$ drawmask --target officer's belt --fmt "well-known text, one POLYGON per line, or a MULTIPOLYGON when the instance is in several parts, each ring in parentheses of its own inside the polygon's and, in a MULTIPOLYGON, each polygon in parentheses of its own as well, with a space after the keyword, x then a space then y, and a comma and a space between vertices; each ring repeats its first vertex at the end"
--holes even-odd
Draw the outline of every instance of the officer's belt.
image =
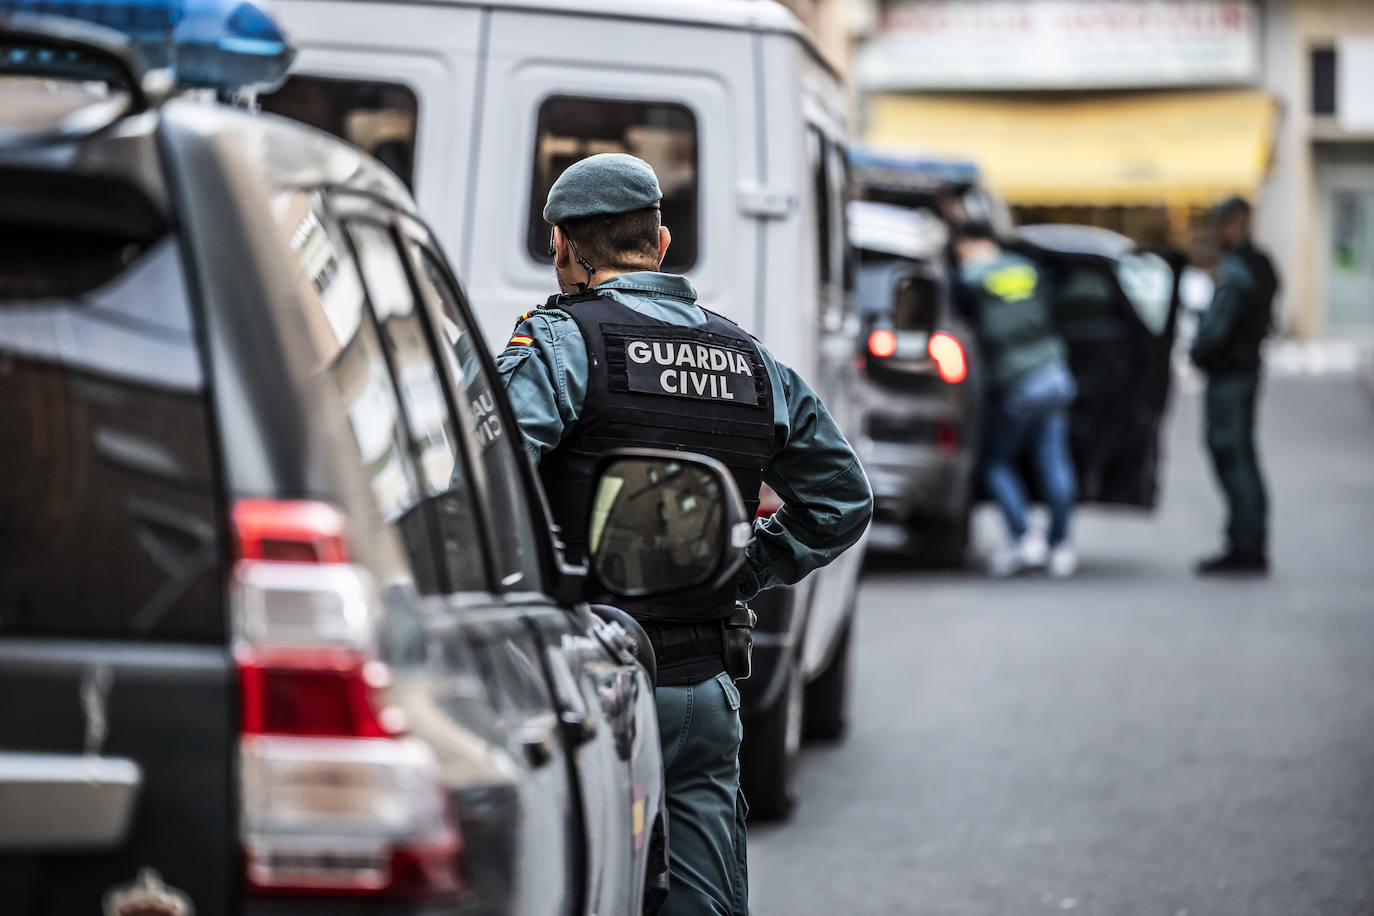
POLYGON ((656 656, 658 678, 656 686, 688 686, 710 678, 724 670, 724 636, 721 622, 675 623, 640 618, 640 622, 648 635, 656 656))

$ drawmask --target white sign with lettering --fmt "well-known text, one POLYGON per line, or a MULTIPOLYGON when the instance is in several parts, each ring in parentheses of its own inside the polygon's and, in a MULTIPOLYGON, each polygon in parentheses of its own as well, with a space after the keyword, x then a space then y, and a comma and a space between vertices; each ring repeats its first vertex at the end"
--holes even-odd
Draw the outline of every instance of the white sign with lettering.
POLYGON ((1072 89, 1245 84, 1257 80, 1259 69, 1259 14, 1250 0, 901 0, 886 4, 879 30, 858 52, 855 69, 860 86, 869 91, 964 89, 1072 89))

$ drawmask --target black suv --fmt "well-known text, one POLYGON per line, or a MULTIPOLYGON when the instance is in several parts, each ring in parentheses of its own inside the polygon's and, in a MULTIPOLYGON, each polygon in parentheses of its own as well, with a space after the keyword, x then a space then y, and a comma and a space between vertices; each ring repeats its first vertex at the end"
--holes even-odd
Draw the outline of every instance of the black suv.
MULTIPOLYGON (((666 886, 661 764, 651 682, 630 618, 583 602, 590 591, 646 594, 625 572, 661 539, 700 540, 689 569, 661 570, 656 587, 709 587, 738 568, 743 507, 724 468, 683 454, 621 453, 608 458, 590 532, 596 577, 565 566, 508 405, 455 278, 396 177, 353 147, 299 124, 174 91, 165 73, 143 71, 136 48, 105 28, 6 12, 0 2, 0 615, 0 907, 6 914, 441 913, 622 913, 653 908, 666 886)), ((230 5, 261 46, 267 27, 230 5)))

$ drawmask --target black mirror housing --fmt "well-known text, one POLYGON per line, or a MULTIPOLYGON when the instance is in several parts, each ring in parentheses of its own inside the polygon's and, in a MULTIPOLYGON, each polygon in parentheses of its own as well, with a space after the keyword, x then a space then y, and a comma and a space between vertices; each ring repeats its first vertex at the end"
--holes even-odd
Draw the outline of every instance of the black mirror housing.
POLYGON ((672 595, 676 599, 688 599, 695 593, 707 595, 725 586, 739 572, 752 528, 732 474, 720 461, 695 453, 661 449, 627 448, 606 452, 597 462, 586 536, 588 573, 605 594, 618 598, 641 599, 672 595))

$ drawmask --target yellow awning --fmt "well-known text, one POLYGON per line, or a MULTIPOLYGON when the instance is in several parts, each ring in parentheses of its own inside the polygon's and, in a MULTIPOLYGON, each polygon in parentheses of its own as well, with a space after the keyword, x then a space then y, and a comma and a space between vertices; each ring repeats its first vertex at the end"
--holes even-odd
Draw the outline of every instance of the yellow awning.
POLYGON ((867 142, 879 150, 972 159, 981 167, 987 185, 1015 205, 1208 205, 1228 194, 1254 195, 1267 168, 1276 118, 1276 103, 1261 91, 1236 90, 1177 93, 1157 93, 1049 101, 1025 101, 939 96, 880 95, 869 98, 867 142))

